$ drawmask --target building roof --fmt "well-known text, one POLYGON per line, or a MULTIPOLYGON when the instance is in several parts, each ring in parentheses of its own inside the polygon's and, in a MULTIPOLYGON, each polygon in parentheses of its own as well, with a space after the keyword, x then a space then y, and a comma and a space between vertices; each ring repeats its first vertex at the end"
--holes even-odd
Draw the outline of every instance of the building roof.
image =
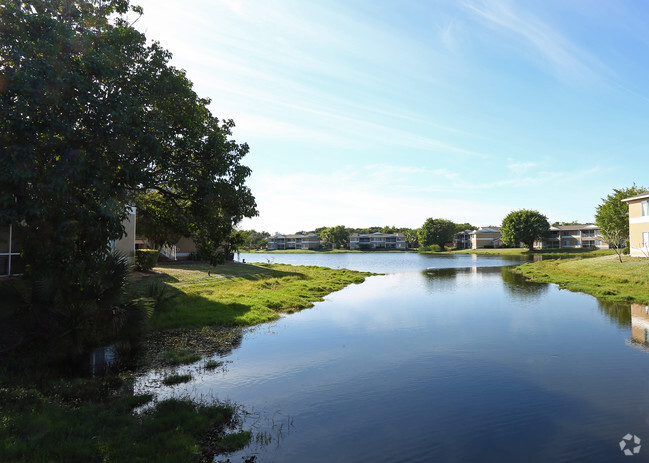
POLYGON ((312 233, 308 235, 294 234, 285 234, 287 235, 279 234, 270 237, 269 239, 285 238, 285 239, 306 238, 317 238, 319 239, 318 235, 312 233))
POLYGON ((596 230, 600 228, 594 224, 575 224, 573 225, 563 225, 551 226, 550 229, 552 231, 559 231, 580 230, 596 230))
POLYGON ((375 232, 370 234, 366 234, 352 233, 349 238, 354 237, 368 237, 372 236, 379 237, 379 236, 384 237, 404 237, 406 236, 402 233, 393 233, 387 234, 385 233, 375 232))
POLYGON ((647 191, 635 196, 634 196, 624 199, 621 200, 624 202, 630 202, 635 200, 648 199, 649 199, 649 191, 647 191))
POLYGON ((499 227, 486 227, 477 230, 471 231, 470 234, 487 233, 500 233, 500 231, 499 227))

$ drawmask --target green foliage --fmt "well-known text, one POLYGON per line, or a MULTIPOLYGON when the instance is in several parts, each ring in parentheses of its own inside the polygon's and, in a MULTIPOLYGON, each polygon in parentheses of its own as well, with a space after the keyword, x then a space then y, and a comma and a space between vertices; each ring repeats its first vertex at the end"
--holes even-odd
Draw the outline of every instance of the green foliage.
POLYGON ((334 248, 339 248, 345 246, 349 239, 350 235, 350 231, 342 225, 339 225, 334 227, 329 228, 325 228, 320 231, 320 236, 322 240, 327 241, 333 244, 334 248))
POLYGON ((532 250, 534 242, 550 235, 550 225, 546 216, 534 210, 523 210, 514 211, 508 214, 503 220, 501 230, 501 238, 503 242, 508 245, 515 245, 520 242, 524 243, 528 250, 532 250))
POLYGON ((456 224, 449 220, 428 218, 419 230, 418 239, 420 248, 429 246, 434 244, 439 246, 444 251, 446 244, 451 243, 456 232, 456 224))
POLYGON ((138 191, 146 193, 141 212, 147 224, 142 230, 162 230, 151 239, 159 245, 180 234, 200 237, 199 243, 209 255, 229 236, 234 223, 257 213, 254 198, 245 183, 251 169, 240 163, 249 147, 231 140, 233 121, 220 121, 208 111, 209 100, 197 96, 184 72, 170 65, 171 54, 129 25, 126 14, 142 10, 130 7, 128 0, 87 1, 83 0, 35 0, 31 2, 5 2, 0 9, 0 115, 0 224, 13 224, 22 241, 26 278, 33 283, 36 294, 50 294, 30 302, 40 314, 46 306, 51 316, 37 319, 40 325, 60 326, 61 317, 71 322, 75 332, 107 304, 86 296, 104 285, 105 256, 110 242, 124 235, 123 223, 138 191))
POLYGON ((424 246, 420 246, 418 249, 419 252, 442 252, 443 250, 440 246, 436 244, 431 244, 433 245, 424 246))
POLYGON ((149 271, 154 268, 157 264, 159 256, 159 251, 154 249, 137 249, 135 252, 135 265, 137 270, 142 271, 149 271))
POLYGON ((174 366, 188 364, 193 363, 201 359, 201 355, 191 352, 185 349, 172 349, 161 352, 161 361, 166 365, 174 366))
POLYGON ((137 210, 137 234, 146 238, 154 248, 159 249, 164 246, 171 246, 177 243, 180 238, 189 234, 189 226, 190 218, 185 215, 189 205, 188 201, 179 199, 175 201, 168 201, 164 194, 156 190, 136 192, 135 203, 137 210))
POLYGON ((623 247, 625 242, 629 237, 628 205, 621 200, 637 195, 647 190, 643 187, 639 187, 634 184, 631 188, 614 189, 597 207, 595 217, 596 223, 604 240, 617 250, 623 247))
POLYGON ((622 255, 624 252, 625 245, 629 237, 628 205, 621 200, 643 193, 647 189, 634 185, 630 188, 614 189, 612 194, 609 194, 597 207, 595 216, 596 222, 600 229, 600 233, 605 241, 617 252, 619 263, 622 263, 622 255))
POLYGON ((192 380, 192 374, 173 374, 165 377, 162 381, 163 384, 168 386, 180 384, 188 382, 192 380))
POLYGON ((610 255, 606 256, 581 259, 545 260, 532 263, 527 263, 516 268, 516 271, 535 281, 554 283, 573 291, 585 292, 601 299, 611 301, 634 302, 645 304, 649 304, 649 279, 647 275, 647 264, 645 258, 636 258, 626 257, 622 266, 618 263, 616 257, 610 255))
POLYGON ((476 230, 479 228, 469 223, 462 223, 460 224, 456 224, 456 231, 454 232, 458 233, 467 230, 476 230))
MULTIPOLYGON (((148 328, 154 330, 185 327, 200 328, 213 325, 236 326, 253 325, 277 319, 280 313, 288 313, 312 307, 314 301, 320 301, 323 297, 352 283, 361 283, 368 274, 344 269, 332 269, 323 267, 255 264, 251 265, 228 264, 214 268, 206 264, 189 263, 180 265, 171 265, 164 268, 165 275, 148 277, 158 279, 166 285, 171 293, 178 294, 164 312, 156 311, 148 328)), ((149 283, 140 282, 142 289, 149 283)))
POLYGON ((60 386, 50 383, 40 391, 32 384, 6 384, 7 375, 3 375, 0 385, 0 401, 3 405, 0 432, 0 460, 9 462, 30 461, 108 461, 189 463, 197 461, 197 453, 202 454, 201 461, 213 461, 215 454, 245 446, 250 436, 239 430, 230 438, 226 431, 237 429, 238 418, 234 407, 222 404, 202 404, 180 399, 168 399, 153 405, 137 416, 132 413, 133 408, 149 403, 153 399, 150 395, 109 397, 100 391, 91 398, 77 395, 78 388, 88 382, 71 381, 60 386))

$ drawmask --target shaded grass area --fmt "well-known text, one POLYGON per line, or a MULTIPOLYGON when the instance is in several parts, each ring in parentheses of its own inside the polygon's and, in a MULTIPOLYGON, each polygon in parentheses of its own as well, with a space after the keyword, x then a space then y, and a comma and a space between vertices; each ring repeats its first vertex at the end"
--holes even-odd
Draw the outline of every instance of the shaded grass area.
POLYGON ((215 453, 220 453, 222 448, 238 445, 240 449, 249 442, 238 428, 237 410, 233 405, 198 403, 183 399, 170 399, 155 404, 140 414, 132 413, 135 408, 152 402, 153 395, 133 395, 123 391, 129 386, 115 377, 95 379, 81 378, 57 378, 26 372, 21 376, 2 368, 0 374, 0 462, 84 461, 121 462, 171 462, 213 461, 215 453), (27 381, 15 382, 18 377, 23 379, 32 378, 35 382, 30 386, 27 381))
POLYGON ((645 258, 624 257, 622 264, 618 260, 616 255, 611 256, 604 256, 586 259, 550 260, 524 264, 513 270, 536 282, 555 283, 570 290, 584 292, 605 300, 630 302, 649 303, 649 260, 645 258))
POLYGON ((156 280, 163 282, 165 290, 175 295, 162 308, 156 310, 150 322, 150 330, 158 330, 179 327, 199 328, 210 325, 235 326, 248 326, 275 320, 283 313, 289 313, 311 307, 314 302, 323 300, 325 296, 350 284, 363 282, 365 277, 372 274, 342 269, 308 266, 294 266, 278 264, 241 264, 233 263, 215 267, 199 263, 190 263, 179 265, 168 265, 155 268, 162 275, 154 275, 136 282, 140 292, 146 291, 146 287, 156 280))

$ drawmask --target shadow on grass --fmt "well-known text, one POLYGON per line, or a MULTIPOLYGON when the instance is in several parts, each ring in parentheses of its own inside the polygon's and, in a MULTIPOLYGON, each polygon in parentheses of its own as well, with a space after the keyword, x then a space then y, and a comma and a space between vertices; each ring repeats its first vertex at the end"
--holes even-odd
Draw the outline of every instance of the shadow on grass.
POLYGON ((208 264, 192 262, 168 267, 160 266, 160 271, 169 268, 171 275, 165 274, 134 282, 134 292, 149 298, 154 292, 160 302, 156 305, 153 317, 150 321, 150 330, 156 330, 183 327, 188 328, 199 328, 211 325, 226 326, 245 326, 258 324, 276 319, 283 310, 283 305, 265 297, 266 290, 273 292, 287 280, 309 280, 310 276, 300 272, 281 270, 266 264, 245 264, 231 263, 215 267, 208 264), (230 291, 230 281, 237 286, 236 280, 244 280, 256 283, 251 286, 242 286, 240 290, 230 291), (187 271, 186 279, 173 271, 187 271), (214 300, 213 296, 218 296, 223 294, 226 300, 214 300), (175 283, 181 283, 180 288, 175 283))

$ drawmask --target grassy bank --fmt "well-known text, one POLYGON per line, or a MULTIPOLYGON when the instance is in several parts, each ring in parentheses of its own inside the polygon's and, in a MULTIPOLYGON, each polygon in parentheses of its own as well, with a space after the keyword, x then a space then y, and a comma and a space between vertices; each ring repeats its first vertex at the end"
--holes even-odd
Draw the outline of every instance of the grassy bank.
POLYGON ((649 260, 645 258, 624 257, 622 264, 615 255, 610 255, 585 259, 547 260, 531 263, 525 263, 514 270, 529 279, 540 282, 555 283, 573 291, 584 292, 605 300, 649 303, 649 260))
POLYGON ((157 402, 153 395, 133 395, 134 374, 145 369, 172 367, 160 383, 172 386, 191 379, 176 372, 174 366, 200 361, 204 370, 212 370, 220 366, 220 362, 209 358, 212 354, 229 352, 241 342, 241 327, 276 319, 282 314, 310 307, 325 296, 350 284, 362 282, 367 274, 326 268, 255 264, 229 264, 217 267, 200 264, 183 264, 158 267, 155 274, 134 274, 130 294, 155 299, 155 310, 148 326, 148 332, 137 358, 115 374, 92 378, 70 369, 64 370, 57 357, 55 344, 43 345, 0 357, 0 462, 83 461, 124 462, 175 462, 214 461, 214 456, 243 448, 253 436, 251 432, 241 429, 239 412, 236 406, 215 401, 196 403, 186 399, 171 399, 157 402), (144 413, 134 414, 134 410, 141 405, 150 405, 144 413))
POLYGON ((156 310, 150 324, 151 330, 156 330, 180 327, 199 328, 210 325, 231 326, 248 326, 275 320, 283 313, 289 313, 310 307, 329 293, 339 290, 350 284, 363 282, 365 277, 371 274, 343 269, 337 270, 324 267, 296 266, 277 264, 228 264, 216 267, 198 263, 162 266, 153 269, 161 274, 139 279, 135 290, 144 295, 152 283, 162 285, 169 302, 156 310))

